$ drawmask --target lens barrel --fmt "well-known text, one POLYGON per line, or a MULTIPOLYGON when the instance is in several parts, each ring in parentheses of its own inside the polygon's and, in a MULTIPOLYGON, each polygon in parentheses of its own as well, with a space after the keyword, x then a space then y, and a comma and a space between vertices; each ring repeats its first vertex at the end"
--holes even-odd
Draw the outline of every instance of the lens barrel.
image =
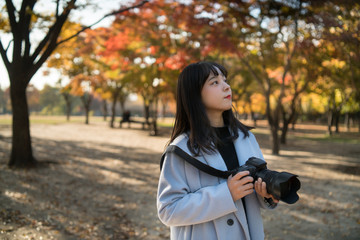
POLYGON ((301 184, 296 175, 286 172, 281 172, 273 171, 266 169, 256 173, 256 179, 260 177, 266 183, 266 187, 269 194, 273 195, 277 199, 279 199, 289 204, 293 204, 298 201, 299 197, 297 193, 301 186, 301 184))

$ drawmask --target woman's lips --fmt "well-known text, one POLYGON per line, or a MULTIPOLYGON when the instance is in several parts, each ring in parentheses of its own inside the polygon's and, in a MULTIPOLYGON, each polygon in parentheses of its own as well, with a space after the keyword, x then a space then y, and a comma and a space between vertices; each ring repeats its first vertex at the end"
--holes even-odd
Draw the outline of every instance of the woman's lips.
POLYGON ((231 95, 229 95, 224 98, 228 99, 231 99, 231 95))

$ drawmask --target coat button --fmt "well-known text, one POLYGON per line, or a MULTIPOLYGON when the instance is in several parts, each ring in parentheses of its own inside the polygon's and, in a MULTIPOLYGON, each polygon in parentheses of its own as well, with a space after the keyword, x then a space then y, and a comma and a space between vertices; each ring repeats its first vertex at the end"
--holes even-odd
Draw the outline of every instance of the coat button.
POLYGON ((235 223, 234 222, 233 219, 228 219, 227 222, 228 225, 231 226, 235 223))

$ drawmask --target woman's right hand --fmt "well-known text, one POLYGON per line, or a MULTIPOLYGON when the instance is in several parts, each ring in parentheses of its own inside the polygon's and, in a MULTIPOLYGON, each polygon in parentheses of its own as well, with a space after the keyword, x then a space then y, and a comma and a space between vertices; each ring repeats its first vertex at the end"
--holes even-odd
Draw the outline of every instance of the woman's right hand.
POLYGON ((253 177, 249 176, 249 171, 242 171, 233 176, 230 175, 227 181, 228 187, 233 198, 234 202, 250 194, 254 191, 253 177))

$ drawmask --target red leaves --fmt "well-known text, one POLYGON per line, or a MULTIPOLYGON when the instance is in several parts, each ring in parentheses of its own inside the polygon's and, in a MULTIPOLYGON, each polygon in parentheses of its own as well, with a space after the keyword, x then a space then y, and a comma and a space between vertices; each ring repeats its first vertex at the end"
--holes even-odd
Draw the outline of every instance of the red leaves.
POLYGON ((166 68, 173 70, 179 70, 185 67, 185 65, 187 65, 190 59, 190 57, 183 51, 179 51, 174 55, 170 56, 164 63, 166 68))
POLYGON ((105 45, 106 49, 104 53, 106 55, 111 54, 112 51, 116 51, 125 50, 128 46, 131 41, 130 30, 131 29, 122 29, 122 31, 118 33, 118 34, 114 36, 109 38, 105 43, 105 45))

